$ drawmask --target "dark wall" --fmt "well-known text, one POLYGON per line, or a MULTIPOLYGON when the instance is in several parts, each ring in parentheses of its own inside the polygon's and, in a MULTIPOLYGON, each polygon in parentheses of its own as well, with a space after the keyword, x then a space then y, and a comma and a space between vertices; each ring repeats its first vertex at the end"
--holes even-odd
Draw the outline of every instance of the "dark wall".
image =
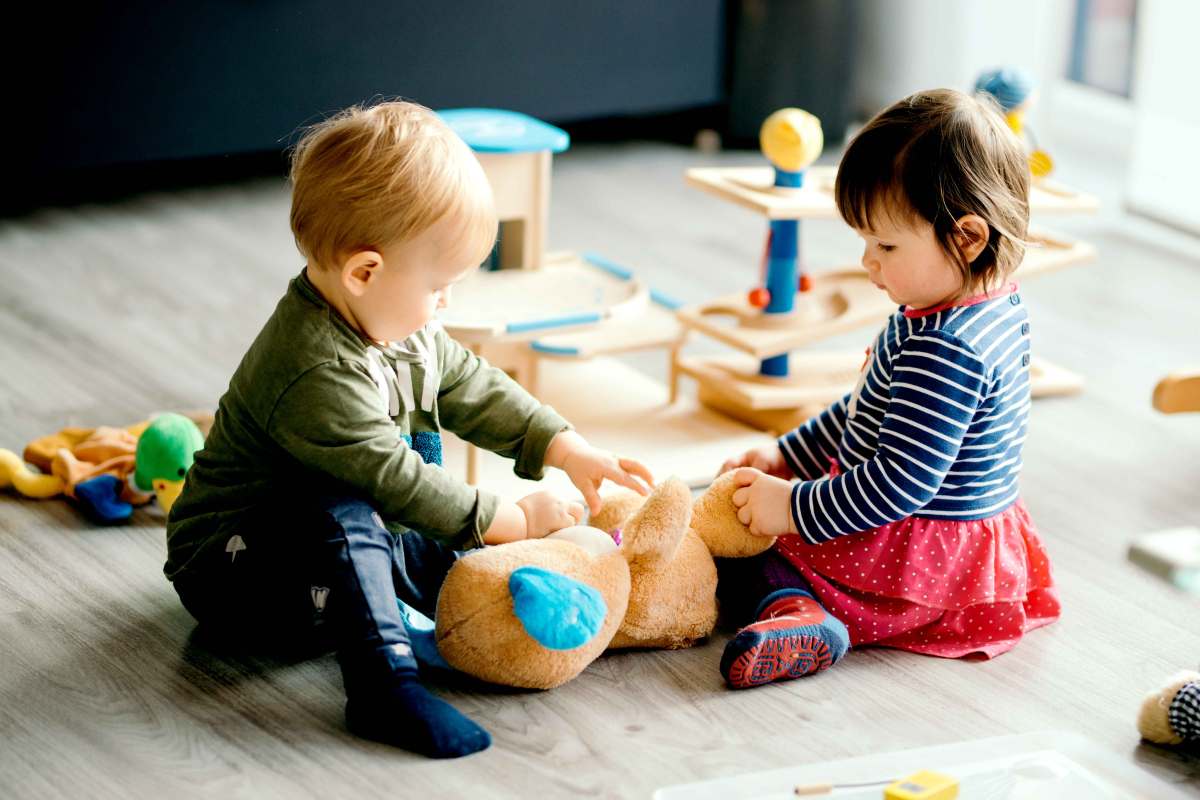
POLYGON ((313 0, 231 0, 185 3, 138 1, 43 13, 23 34, 28 51, 16 80, 34 116, 22 166, 30 170, 55 170, 277 150, 289 144, 297 128, 347 104, 400 95, 436 107, 481 105, 514 109, 556 122, 608 116, 658 113, 724 101, 724 7, 721 0, 654 0, 650 2, 569 2, 561 0, 336 3, 313 0))

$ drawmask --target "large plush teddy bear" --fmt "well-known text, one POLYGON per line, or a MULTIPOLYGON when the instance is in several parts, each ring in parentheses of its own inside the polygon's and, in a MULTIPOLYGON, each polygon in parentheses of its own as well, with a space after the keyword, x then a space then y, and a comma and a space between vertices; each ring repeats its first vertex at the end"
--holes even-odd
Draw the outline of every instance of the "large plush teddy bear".
POLYGON ((451 667, 496 684, 543 689, 558 686, 576 676, 607 648, 684 648, 711 634, 717 618, 716 590, 717 575, 713 557, 747 557, 767 550, 775 539, 755 536, 736 519, 732 474, 726 474, 693 502, 690 490, 677 478, 663 482, 645 499, 630 491, 606 497, 602 510, 585 525, 570 528, 543 539, 522 541, 476 551, 460 559, 450 571, 438 598, 435 632, 438 652, 451 667))

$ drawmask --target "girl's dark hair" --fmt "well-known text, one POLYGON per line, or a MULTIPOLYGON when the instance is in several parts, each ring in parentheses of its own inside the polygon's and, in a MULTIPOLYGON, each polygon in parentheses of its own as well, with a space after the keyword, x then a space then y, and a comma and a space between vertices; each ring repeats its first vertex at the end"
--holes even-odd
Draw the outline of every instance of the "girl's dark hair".
POLYGON ((924 220, 932 225, 938 243, 961 271, 963 292, 997 287, 1023 260, 1028 226, 1030 171, 1024 149, 993 103, 952 90, 939 89, 914 93, 877 114, 850 142, 839 167, 835 188, 836 205, 843 219, 855 229, 873 229, 872 221, 882 214, 901 224, 924 220), (955 241, 958 219, 967 214, 979 215, 988 225, 988 242, 977 258, 969 264, 955 241))

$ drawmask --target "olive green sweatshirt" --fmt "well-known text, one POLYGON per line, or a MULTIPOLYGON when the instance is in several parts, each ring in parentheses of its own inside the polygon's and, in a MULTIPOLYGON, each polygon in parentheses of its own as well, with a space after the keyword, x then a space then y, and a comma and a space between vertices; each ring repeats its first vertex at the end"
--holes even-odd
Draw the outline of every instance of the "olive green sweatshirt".
MULTIPOLYGON (((479 545, 497 510, 499 498, 465 483, 442 468, 440 430, 445 429, 478 446, 516 460, 515 472, 523 478, 540 479, 549 442, 569 424, 549 406, 542 405, 503 372, 468 351, 433 322, 398 345, 383 347, 364 338, 329 306, 303 273, 295 279, 238 367, 220 404, 204 448, 198 453, 167 523, 168 556, 164 571, 171 580, 196 566, 197 557, 228 542, 251 517, 261 520, 263 509, 287 508, 307 492, 343 493, 369 499, 392 531, 413 530, 460 550, 479 545)), ((279 536, 290 535, 282 525, 279 536)))

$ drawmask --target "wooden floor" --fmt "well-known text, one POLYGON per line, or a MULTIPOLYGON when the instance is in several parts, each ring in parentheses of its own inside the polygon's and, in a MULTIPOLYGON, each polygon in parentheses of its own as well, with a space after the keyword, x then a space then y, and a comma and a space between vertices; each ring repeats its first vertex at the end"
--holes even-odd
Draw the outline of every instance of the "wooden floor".
MULTIPOLYGON (((299 662, 222 655, 207 648, 161 573, 164 551, 162 518, 140 511, 128 527, 96 529, 62 501, 33 502, 0 492, 0 797, 507 797, 645 797, 662 785, 870 753, 1047 729, 1079 732, 1128 761, 1200 792, 1200 767, 1193 757, 1139 744, 1133 722, 1141 696, 1171 672, 1200 663, 1199 605, 1128 565, 1124 550, 1136 533, 1200 520, 1200 416, 1158 417, 1148 403, 1157 376, 1200 360, 1195 304, 1200 294, 1200 262, 1137 239, 1111 214, 1060 225, 1098 244, 1100 263, 1039 279, 1026 285, 1037 352, 1083 372, 1090 384, 1082 397, 1036 403, 1026 452, 1024 495, 1048 541, 1066 610, 1060 623, 1029 636, 1016 650, 991 662, 950 661, 866 648, 820 676, 742 693, 723 689, 717 669, 724 636, 688 651, 634 653, 600 659, 575 681, 548 693, 522 693, 468 685, 442 686, 438 691, 494 733, 491 750, 458 762, 433 762, 355 739, 343 731, 340 679, 330 656, 299 662)), ((288 235, 283 183, 261 183, 147 196, 112 205, 50 210, 0 224, 0 445, 19 450, 31 439, 67 424, 126 424, 158 410, 214 407, 237 361, 300 264, 288 235)), ((699 161, 694 152, 658 145, 582 147, 557 160, 551 226, 553 245, 600 252, 643 273, 656 288, 693 302, 753 285, 764 234, 762 220, 683 187, 682 169, 699 161)), ((805 245, 812 264, 854 262, 858 241, 837 222, 808 224, 805 245)), ((634 362, 634 366, 662 378, 661 353, 634 362)), ((832 347, 862 345, 870 330, 830 341, 832 347)), ((753 162, 745 155, 702 159, 719 165, 753 162)), ((1064 175, 1085 186, 1105 175, 1064 175)))

